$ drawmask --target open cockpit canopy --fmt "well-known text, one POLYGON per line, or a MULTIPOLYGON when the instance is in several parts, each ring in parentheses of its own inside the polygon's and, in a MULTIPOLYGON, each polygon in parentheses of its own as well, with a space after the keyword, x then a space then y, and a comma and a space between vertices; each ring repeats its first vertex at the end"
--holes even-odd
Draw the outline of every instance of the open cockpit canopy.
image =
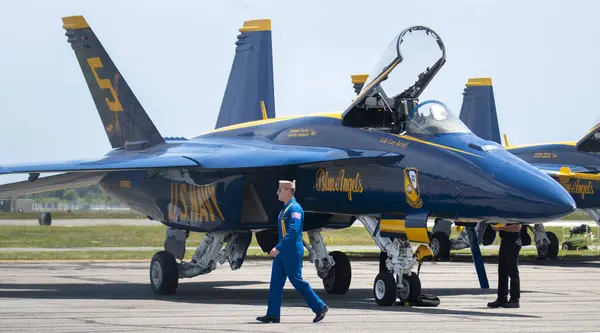
MULTIPOLYGON (((344 124, 348 126, 370 128, 397 133, 405 132, 410 113, 418 106, 418 98, 445 62, 445 47, 440 37, 432 30, 423 26, 411 26, 395 36, 368 77, 357 97, 346 109, 343 113, 344 124)), ((449 111, 440 102, 437 107, 449 111)), ((451 115, 451 120, 457 120, 460 128, 460 120, 451 115)))

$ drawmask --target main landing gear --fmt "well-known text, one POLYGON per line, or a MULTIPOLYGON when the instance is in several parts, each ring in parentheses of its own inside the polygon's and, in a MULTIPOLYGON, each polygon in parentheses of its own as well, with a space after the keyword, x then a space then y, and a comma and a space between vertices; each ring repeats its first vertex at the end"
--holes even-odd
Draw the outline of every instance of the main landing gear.
POLYGON ((178 279, 183 278, 189 278, 199 275, 208 273, 216 269, 217 263, 222 264, 227 260, 232 270, 238 270, 243 264, 252 235, 251 231, 243 232, 215 232, 207 233, 200 242, 190 262, 177 262, 176 258, 182 260, 185 253, 185 242, 190 232, 168 228, 165 243, 165 251, 160 251, 153 256, 150 266, 150 283, 155 294, 174 294, 178 286, 178 279))
MULTIPOLYGON (((471 247, 466 227, 464 228, 456 239, 450 239, 451 229, 452 222, 440 219, 436 219, 432 234, 430 237, 430 246, 434 254, 434 258, 441 259, 448 259, 451 250, 458 250, 471 247)), ((557 259, 559 248, 559 242, 555 233, 546 231, 543 224, 535 224, 532 226, 523 226, 521 233, 521 238, 523 246, 529 246, 531 243, 531 238, 527 232, 528 229, 534 233, 534 240, 538 254, 537 259, 557 259)), ((494 241, 496 237, 496 233, 489 224, 480 221, 476 226, 476 234, 478 238, 478 244, 482 244, 485 246, 491 245, 494 241)))
POLYGON ((400 303, 411 302, 417 302, 421 295, 421 284, 418 275, 412 272, 412 268, 418 263, 418 259, 414 256, 409 242, 403 240, 381 237, 378 230, 376 231, 377 226, 379 222, 375 217, 367 216, 359 216, 358 219, 363 223, 382 251, 380 262, 380 272, 376 277, 373 286, 373 294, 378 305, 387 306, 393 305, 399 299, 400 303))
POLYGON ((310 245, 304 242, 304 246, 308 250, 310 262, 314 264, 317 271, 317 275, 322 279, 324 288, 329 294, 344 294, 348 291, 351 281, 351 267, 349 259, 345 253, 339 251, 335 251, 328 253, 320 229, 308 231, 310 245))
MULTIPOLYGON (((534 235, 534 239, 538 254, 537 258, 538 260, 549 259, 553 260, 557 258, 559 250, 559 242, 557 236, 552 232, 545 231, 543 224, 535 224, 532 229, 530 226, 529 229, 533 231, 534 235)), ((531 243, 530 237, 528 243, 531 243)), ((523 244, 524 246, 527 244, 523 244)))
MULTIPOLYGON (((185 252, 185 243, 190 232, 168 228, 165 243, 165 251, 160 251, 153 256, 150 267, 150 280, 153 291, 157 294, 175 294, 180 278, 189 278, 199 275, 208 273, 216 269, 217 263, 223 264, 227 259, 232 270, 238 270, 243 264, 252 235, 250 231, 233 233, 223 232, 217 232, 207 233, 201 241, 196 250, 191 261, 178 263, 176 259, 183 259, 185 252)), ((319 277, 323 280, 323 285, 326 291, 331 294, 344 294, 348 291, 351 281, 351 267, 349 259, 345 253, 337 251, 328 253, 321 234, 321 230, 312 230, 308 232, 310 244, 304 244, 309 252, 309 260, 314 263, 319 277)), ((264 241, 260 235, 259 243, 264 241)))

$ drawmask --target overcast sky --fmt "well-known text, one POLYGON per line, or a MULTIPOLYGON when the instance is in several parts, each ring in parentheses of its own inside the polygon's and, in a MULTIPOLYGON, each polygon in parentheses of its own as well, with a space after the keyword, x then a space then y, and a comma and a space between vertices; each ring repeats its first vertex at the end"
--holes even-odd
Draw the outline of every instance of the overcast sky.
MULTIPOLYGON (((440 35, 447 49, 447 62, 420 99, 437 99, 446 103, 458 117, 465 83, 469 77, 492 76, 502 133, 507 133, 511 144, 577 140, 591 127, 600 115, 594 101, 599 89, 598 41, 600 26, 597 15, 600 5, 598 1, 460 1, 257 1, 29 1, 5 1, 0 12, 0 102, 0 136, 1 144, 0 165, 34 161, 74 159, 101 156, 111 148, 73 52, 65 38, 61 16, 84 15, 162 135, 192 137, 214 128, 234 54, 236 36, 245 19, 272 18, 276 115, 281 116, 343 110, 354 96, 350 74, 369 73, 393 37, 407 26, 418 24, 430 27, 440 35)), ((22 179, 25 175, 0 177, 0 183, 22 179)))

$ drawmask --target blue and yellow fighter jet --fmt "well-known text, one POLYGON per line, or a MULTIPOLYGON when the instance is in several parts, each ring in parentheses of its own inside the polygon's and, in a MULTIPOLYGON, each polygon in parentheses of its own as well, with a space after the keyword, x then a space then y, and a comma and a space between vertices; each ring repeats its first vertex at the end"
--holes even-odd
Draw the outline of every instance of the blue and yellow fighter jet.
MULTIPOLYGON (((576 203, 578 209, 585 211, 600 225, 600 140, 600 124, 597 124, 584 135, 579 141, 515 146, 510 146, 505 134, 505 146, 508 152, 539 169, 550 176, 570 193, 576 203)), ((483 139, 488 140, 501 144, 499 124, 491 78, 472 78, 467 81, 463 96, 463 102, 459 118, 469 127, 472 132, 483 139)), ((436 218, 431 245, 435 257, 446 258, 451 250, 461 249, 470 246, 469 237, 466 230, 462 231, 456 240, 449 240, 451 221, 436 218)), ((532 230, 539 259, 553 259, 557 257, 559 246, 558 238, 554 233, 546 231, 543 224, 539 223, 522 229, 522 237, 524 245, 531 245, 531 237, 527 234, 527 230, 532 230)), ((496 233, 485 224, 481 223, 476 227, 478 242, 488 246, 495 240, 496 233)))
MULTIPOLYGON (((417 301, 421 293, 420 279, 412 270, 423 258, 413 253, 410 242, 428 243, 427 217, 451 218, 470 226, 477 222, 540 223, 560 218, 574 211, 575 203, 567 191, 543 172, 508 153, 501 145, 476 137, 442 102, 431 100, 420 103, 416 100, 445 62, 445 47, 439 36, 429 28, 418 26, 410 27, 396 35, 355 99, 343 111, 275 118, 270 20, 245 21, 237 38, 235 56, 215 129, 191 139, 162 137, 88 24, 82 16, 63 17, 67 39, 74 51, 113 150, 97 159, 0 167, 1 174, 29 173, 29 180, 0 186, 0 195, 9 196, 87 185, 97 184, 108 194, 166 226, 165 250, 154 254, 150 266, 150 283, 155 293, 173 294, 180 279, 208 273, 227 260, 234 271, 242 266, 253 232, 263 251, 269 252, 277 242, 277 216, 281 208, 276 193, 279 179, 296 180, 296 197, 305 210, 304 231, 308 232, 310 244, 305 245, 327 292, 344 295, 351 283, 351 265, 343 252, 328 252, 321 234, 321 230, 350 227, 357 220, 364 224, 382 251, 387 254, 384 267, 375 278, 373 291, 377 304, 390 305, 397 301, 417 301), (405 59, 405 42, 412 39, 431 43, 439 54, 404 92, 383 89, 394 78, 406 78, 402 71, 392 73, 405 59), (188 232, 206 232, 191 260, 183 261, 188 232), (44 177, 40 173, 61 173, 44 177)), ((312 110, 319 101, 302 101, 312 110)), ((426 255, 428 247, 416 249, 426 255)))

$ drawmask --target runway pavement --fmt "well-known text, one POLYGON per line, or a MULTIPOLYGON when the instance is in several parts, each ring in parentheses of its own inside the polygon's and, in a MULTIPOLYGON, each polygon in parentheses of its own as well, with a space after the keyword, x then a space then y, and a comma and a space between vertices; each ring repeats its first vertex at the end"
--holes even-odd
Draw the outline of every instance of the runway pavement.
POLYGON ((472 263, 426 263, 421 271, 422 291, 439 296, 441 300, 439 307, 379 307, 373 301, 372 285, 379 263, 371 261, 352 261, 353 277, 350 291, 344 296, 326 294, 312 266, 305 261, 304 276, 332 308, 324 321, 317 324, 312 323, 313 315, 300 297, 287 282, 280 324, 259 324, 254 318, 265 313, 270 272, 270 261, 247 261, 239 271, 231 271, 225 264, 210 274, 180 281, 180 286, 175 296, 154 296, 148 283, 148 262, 82 262, 62 262, 0 263, 0 327, 7 332, 127 332, 131 331, 160 332, 200 331, 205 332, 387 332, 391 331, 462 332, 585 332, 598 331, 600 323, 600 262, 577 263, 556 261, 533 265, 521 264, 522 297, 520 309, 488 309, 485 304, 495 298, 496 264, 486 264, 492 289, 480 290, 472 263))

